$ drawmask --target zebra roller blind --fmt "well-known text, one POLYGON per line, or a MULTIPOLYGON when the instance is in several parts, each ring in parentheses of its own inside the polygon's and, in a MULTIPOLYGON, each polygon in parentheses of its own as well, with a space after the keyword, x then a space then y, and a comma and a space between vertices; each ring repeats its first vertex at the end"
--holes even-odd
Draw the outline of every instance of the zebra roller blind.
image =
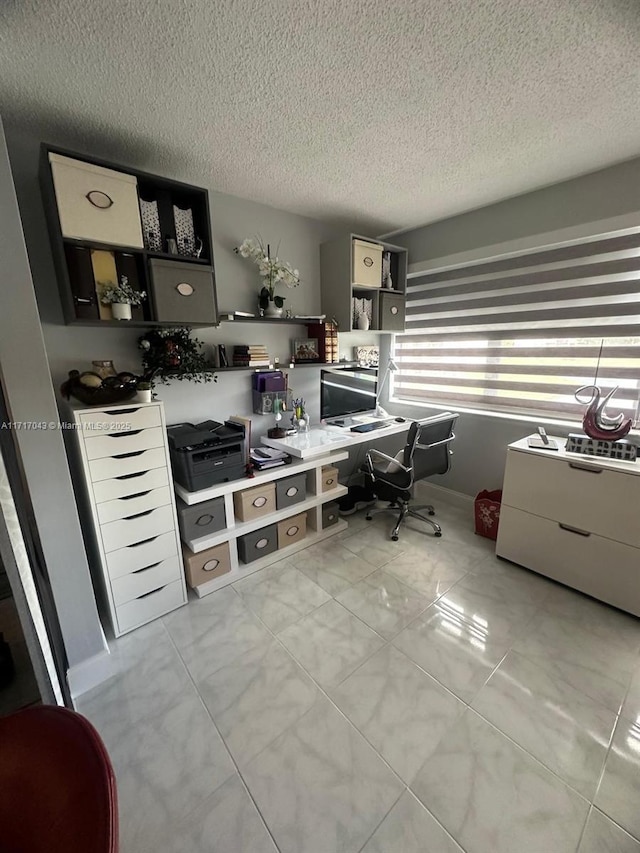
POLYGON ((424 401, 496 411, 579 419, 585 407, 574 400, 574 391, 594 380, 601 344, 602 352, 597 379, 601 388, 620 386, 609 411, 635 415, 640 387, 640 233, 624 233, 462 266, 413 275, 408 282, 406 332, 395 339, 394 357, 400 369, 393 377, 393 395, 399 399, 424 401))

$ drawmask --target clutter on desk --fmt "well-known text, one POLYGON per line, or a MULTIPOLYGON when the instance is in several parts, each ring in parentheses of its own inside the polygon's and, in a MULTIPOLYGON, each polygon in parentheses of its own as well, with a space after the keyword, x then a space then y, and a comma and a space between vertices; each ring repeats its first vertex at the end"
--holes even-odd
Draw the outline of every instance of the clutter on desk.
POLYGON ((296 433, 309 431, 309 417, 306 408, 305 400, 302 398, 294 398, 291 403, 292 409, 291 424, 296 433))
POLYGON ((264 470, 270 468, 282 466, 291 462, 291 456, 283 451, 266 447, 260 447, 258 448, 251 448, 250 453, 250 460, 254 469, 259 470, 264 470))
POLYGON ((288 376, 279 370, 273 370, 252 374, 252 381, 253 411, 257 414, 275 414, 277 410, 281 412, 289 410, 291 406, 291 396, 288 387, 288 376))
POLYGON ((244 449, 245 429, 243 425, 227 420, 224 424, 209 420, 196 425, 189 423, 171 425, 167 427, 170 455, 174 479, 189 492, 197 491, 221 483, 245 477, 247 462, 244 449))

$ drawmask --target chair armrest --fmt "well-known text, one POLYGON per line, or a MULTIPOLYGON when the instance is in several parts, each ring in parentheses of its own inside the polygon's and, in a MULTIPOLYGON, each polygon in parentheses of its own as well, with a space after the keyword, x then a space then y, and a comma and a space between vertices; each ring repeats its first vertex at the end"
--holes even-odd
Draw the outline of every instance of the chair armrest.
POLYGON ((375 461, 380 460, 393 465, 395 469, 401 470, 408 474, 412 469, 406 467, 395 458, 375 449, 370 449, 366 455, 367 461, 371 470, 376 472, 387 473, 387 471, 375 465, 375 461))

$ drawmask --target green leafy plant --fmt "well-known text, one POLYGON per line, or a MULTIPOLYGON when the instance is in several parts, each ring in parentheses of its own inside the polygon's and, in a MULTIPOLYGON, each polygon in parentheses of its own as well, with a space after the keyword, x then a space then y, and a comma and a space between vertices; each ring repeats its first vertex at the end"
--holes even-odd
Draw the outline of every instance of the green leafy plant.
POLYGON ((280 260, 277 254, 278 246, 275 257, 271 255, 270 244, 264 244, 262 238, 258 237, 252 239, 247 237, 234 251, 242 257, 251 259, 258 267, 259 272, 264 281, 259 293, 259 307, 266 310, 271 300, 278 308, 282 308, 285 298, 275 293, 276 286, 280 283, 291 289, 300 285, 299 271, 286 262, 280 260))
POLYGON ((155 378, 166 385, 172 379, 192 381, 196 383, 206 383, 217 380, 217 375, 213 372, 202 351, 202 342, 191 336, 191 329, 187 327, 178 328, 154 328, 139 338, 138 345, 142 353, 143 380, 153 385, 155 378))
POLYGON ((147 391, 152 390, 152 383, 149 381, 139 381, 136 386, 137 390, 142 391, 147 391))
POLYGON ((114 285, 110 283, 99 283, 101 289, 100 300, 103 304, 108 305, 115 303, 124 304, 128 304, 134 306, 139 306, 146 298, 146 292, 136 290, 129 285, 127 276, 121 275, 119 285, 114 285))

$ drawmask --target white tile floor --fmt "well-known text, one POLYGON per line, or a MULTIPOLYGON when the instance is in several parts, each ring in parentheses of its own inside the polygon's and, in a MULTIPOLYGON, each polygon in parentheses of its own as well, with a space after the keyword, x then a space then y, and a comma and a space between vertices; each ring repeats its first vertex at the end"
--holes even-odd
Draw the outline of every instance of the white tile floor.
POLYGON ((120 790, 121 853, 275 853, 514 853, 640 853, 640 621, 495 558, 492 543, 473 535, 470 514, 445 504, 436 508, 445 533, 438 541, 415 520, 397 543, 388 542, 391 516, 353 517, 349 531, 190 605, 117 641, 112 651, 120 674, 81 699, 78 708, 96 724, 112 756, 120 790))

